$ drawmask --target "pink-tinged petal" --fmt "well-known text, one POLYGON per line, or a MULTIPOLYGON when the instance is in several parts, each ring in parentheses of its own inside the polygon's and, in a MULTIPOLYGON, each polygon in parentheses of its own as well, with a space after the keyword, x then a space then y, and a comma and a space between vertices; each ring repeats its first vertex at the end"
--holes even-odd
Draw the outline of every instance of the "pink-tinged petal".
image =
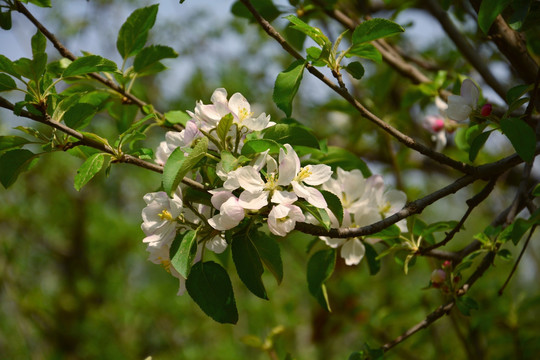
POLYGON ((271 202, 278 204, 291 204, 295 202, 298 198, 295 193, 286 191, 274 191, 273 195, 271 199, 271 202))
POLYGON ((167 160, 171 153, 171 152, 166 141, 162 141, 156 150, 155 157, 155 162, 159 165, 160 165, 164 166, 167 160))
POLYGON ((245 191, 240 194, 239 199, 239 205, 245 209, 252 210, 258 210, 267 205, 268 203, 268 197, 269 195, 268 191, 261 191, 254 193, 249 192, 245 191))
POLYGON ((478 87, 474 84, 474 82, 469 79, 465 79, 462 84, 461 87, 460 94, 471 108, 476 108, 479 96, 479 91, 478 87))
POLYGON ((326 208, 327 204, 321 192, 314 188, 306 186, 295 181, 292 181, 291 184, 296 195, 299 197, 303 198, 311 204, 316 207, 321 208, 326 208))
POLYGON ((286 152, 282 149, 280 149, 279 162, 279 175, 277 184, 281 186, 288 186, 300 170, 300 161, 295 151, 288 143, 284 145, 286 152))
POLYGON ((343 259, 345 259, 345 263, 350 266, 353 265, 357 265, 361 261, 364 256, 365 252, 365 248, 362 242, 358 238, 349 239, 342 247, 340 254, 343 259))
POLYGON ((257 192, 263 190, 266 183, 262 180, 261 175, 254 167, 250 166, 246 166, 236 170, 236 177, 240 186, 241 187, 250 192, 257 192))
POLYGON ((281 204, 272 208, 269 214, 268 221, 269 230, 274 234, 280 236, 286 236, 289 232, 293 230, 297 221, 304 221, 305 218, 300 208, 294 205, 285 205, 281 204))
POLYGON ((228 245, 225 239, 219 235, 207 241, 206 241, 205 247, 210 250, 217 254, 221 253, 226 249, 228 245))
POLYGON ((306 184, 315 186, 323 183, 330 179, 333 173, 331 168, 327 165, 321 164, 315 165, 307 165, 306 167, 311 174, 303 180, 306 184))
POLYGON ((245 216, 245 211, 243 207, 239 205, 239 200, 235 197, 230 197, 226 202, 222 204, 219 210, 221 214, 229 218, 233 221, 237 221, 237 225, 245 216))
POLYGON ((335 238, 325 237, 321 236, 320 239, 324 241, 327 245, 333 248, 336 248, 343 244, 346 240, 347 239, 341 238, 335 238))
POLYGON ((227 103, 227 93, 226 89, 222 88, 217 88, 213 93, 211 97, 211 102, 214 104, 223 103, 227 103))
POLYGON ((439 152, 443 150, 447 143, 446 131, 441 131, 440 132, 432 136, 432 138, 435 142, 436 143, 435 147, 435 151, 437 151, 439 152))
POLYGON ((213 194, 211 200, 212 205, 217 209, 220 209, 224 202, 225 203, 230 198, 235 196, 229 191, 220 191, 216 192, 213 192, 213 194))

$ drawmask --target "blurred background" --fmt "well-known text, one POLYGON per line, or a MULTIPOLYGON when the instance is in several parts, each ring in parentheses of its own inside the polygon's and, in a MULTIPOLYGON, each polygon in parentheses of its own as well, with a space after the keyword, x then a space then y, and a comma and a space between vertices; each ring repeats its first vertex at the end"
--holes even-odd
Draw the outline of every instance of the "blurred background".
MULTIPOLYGON (((0 359, 146 359, 284 359, 288 353, 295 359, 344 359, 367 344, 375 348, 395 338, 445 301, 439 290, 426 289, 431 271, 441 263, 421 257, 406 275, 392 257, 384 258, 381 272, 370 277, 365 261, 356 267, 348 267, 340 260, 327 286, 333 313, 326 313, 309 294, 305 279, 308 246, 314 237, 298 234, 281 243, 285 279, 279 287, 269 274, 263 275, 270 302, 252 296, 237 278, 228 253, 219 259, 230 269, 240 317, 237 326, 219 324, 208 318, 188 296, 176 297, 178 282, 160 267, 148 262, 140 226, 144 194, 159 188, 160 175, 125 164, 114 166, 108 178, 102 172, 78 193, 73 186, 74 175, 83 160, 60 151, 43 157, 9 189, 0 190, 0 359), (272 340, 271 351, 264 351, 262 343, 272 340)), ((162 111, 193 109, 197 100, 208 103, 214 88, 225 87, 230 94, 241 92, 259 112, 269 112, 275 122, 284 117, 272 102, 273 84, 278 73, 293 61, 278 45, 247 20, 231 14, 232 1, 161 1, 156 25, 150 32, 149 43, 172 46, 180 57, 164 61, 170 70, 138 81, 133 92, 162 111)), ((540 351, 540 295, 537 276, 540 263, 538 238, 534 238, 504 296, 496 296, 521 248, 508 247, 515 257, 510 262, 499 259, 475 286, 471 295, 481 307, 469 318, 455 311, 386 354, 388 359, 484 359, 535 358, 540 351)), ((411 201, 450 183, 456 174, 409 151, 359 117, 352 108, 307 73, 295 101, 293 118, 313 128, 319 139, 327 138, 329 144, 343 146, 366 161, 374 173, 384 174, 386 183, 405 191, 411 201)), ((133 10, 157 1, 57 0, 49 10, 28 5, 28 9, 76 55, 88 51, 122 63, 114 45, 119 28, 133 10)), ((387 66, 365 62, 366 76, 361 82, 347 81, 375 114, 429 145, 432 137, 421 125, 422 116, 438 111, 429 102, 419 102, 418 89, 387 66)), ((436 66, 428 75, 433 78, 440 68, 456 74, 469 72, 469 67, 435 21, 418 2, 364 2, 375 9, 372 16, 391 17, 407 29, 404 35, 395 39, 407 53, 426 57, 436 66)), ((520 171, 507 174, 502 187, 477 210, 448 250, 458 250, 510 203, 520 171)), ((30 38, 36 31, 24 16, 14 13, 12 30, 0 30, 0 53, 12 59, 31 55, 30 38)), ((459 220, 466 208, 465 201, 482 188, 476 184, 424 210, 423 221, 459 220)), ((505 85, 515 85, 516 79, 467 19, 466 12, 456 6, 454 21, 472 38, 505 85)), ((501 139, 492 139, 477 161, 488 162, 511 153, 511 147, 501 139)), ((93 130, 111 139, 119 134, 115 121, 105 113, 93 122, 93 130)), ((0 133, 22 135, 12 128, 30 123, 0 109, 0 133)), ((343 29, 326 18, 317 23, 333 41, 343 29)), ((273 23, 301 48, 303 40, 286 28, 286 20, 278 18, 273 23)), ((153 128, 145 146, 155 148, 167 130, 153 128)), ((451 135, 447 154, 465 161, 467 154, 455 148, 451 135)), ((275 1, 278 10, 285 15, 296 12, 290 2, 275 1)), ((501 101, 486 87, 483 94, 496 104, 501 101)), ((50 60, 60 58, 50 43, 47 48, 50 60)), ((21 95, 11 92, 7 97, 15 103, 21 95)))

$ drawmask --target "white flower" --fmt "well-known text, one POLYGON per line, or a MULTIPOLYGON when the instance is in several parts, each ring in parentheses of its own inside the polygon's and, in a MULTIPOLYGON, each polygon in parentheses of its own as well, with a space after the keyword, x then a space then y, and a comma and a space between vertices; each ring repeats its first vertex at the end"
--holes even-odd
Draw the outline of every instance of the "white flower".
POLYGON ((207 132, 216 127, 222 117, 230 113, 228 106, 226 89, 218 88, 213 93, 211 97, 212 105, 206 105, 201 102, 203 101, 198 101, 194 110, 194 113, 187 111, 190 116, 198 122, 200 129, 207 132))
POLYGON ((432 133, 432 140, 436 142, 435 151, 441 151, 446 145, 447 141, 445 129, 445 123, 443 118, 439 116, 433 115, 429 115, 424 118, 423 125, 426 129, 432 133))
POLYGON ((305 217, 301 210, 298 206, 289 204, 278 204, 272 208, 268 216, 268 226, 270 231, 274 234, 280 236, 286 236, 289 232, 293 230, 295 226, 297 221, 301 222, 305 221, 305 217))
POLYGON ((212 251, 217 254, 224 252, 228 245, 224 237, 220 235, 218 235, 207 241, 206 240, 205 245, 207 249, 212 251))
POLYGON ((289 144, 285 144, 286 153, 280 148, 280 156, 278 185, 286 185, 291 184, 294 192, 297 196, 303 198, 315 207, 322 208, 328 207, 326 202, 320 191, 305 184, 314 186, 323 184, 332 176, 332 169, 327 165, 322 164, 314 165, 309 165, 301 167, 299 158, 295 151, 289 144))
POLYGON ((202 134, 194 121, 191 120, 186 123, 186 128, 179 132, 173 131, 168 131, 165 136, 166 140, 161 142, 156 152, 156 163, 160 165, 164 166, 168 158, 173 151, 178 147, 182 148, 191 146, 192 142, 197 138, 202 137, 202 134))
POLYGON ((213 194, 211 201, 214 207, 219 210, 219 213, 207 221, 214 229, 222 231, 228 230, 238 225, 245 217, 245 211, 243 207, 239 205, 238 200, 230 191, 218 191, 213 194))
POLYGON ((144 197, 144 201, 148 204, 142 211, 143 224, 140 226, 146 236, 143 241, 146 243, 170 244, 175 237, 178 224, 176 221, 181 213, 183 204, 179 192, 175 193, 171 200, 165 192, 148 193, 144 197))
POLYGON ((460 92, 460 96, 454 95, 450 95, 448 98, 448 103, 447 114, 449 118, 458 121, 463 121, 467 119, 472 111, 476 108, 479 96, 479 90, 473 82, 469 79, 465 79, 462 84, 460 92))
POLYGON ((260 114, 257 118, 253 117, 253 112, 251 112, 251 107, 249 103, 244 96, 239 93, 234 93, 231 97, 228 104, 230 110, 234 117, 234 122, 240 127, 244 126, 250 130, 259 131, 271 126, 276 124, 270 121, 270 115, 267 116, 265 113, 260 114))
MULTIPOLYGON (((384 179, 379 175, 374 175, 367 179, 366 186, 366 194, 368 201, 369 207, 376 208, 382 218, 384 218, 396 213, 402 209, 406 203, 406 194, 401 191, 392 189, 385 191, 384 184, 384 179)), ((405 219, 396 223, 402 232, 407 231, 406 223, 405 219)))

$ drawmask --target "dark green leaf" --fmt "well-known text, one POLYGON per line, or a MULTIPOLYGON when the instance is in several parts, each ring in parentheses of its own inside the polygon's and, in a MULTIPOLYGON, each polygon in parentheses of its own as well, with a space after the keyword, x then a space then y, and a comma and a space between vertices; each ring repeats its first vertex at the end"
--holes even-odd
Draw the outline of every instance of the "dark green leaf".
POLYGON ((497 252, 497 256, 498 256, 507 261, 509 261, 512 259, 512 255, 510 251, 506 249, 502 249, 497 252))
POLYGON ((184 154, 184 150, 180 148, 175 149, 171 154, 165 165, 163 173, 163 186, 165 191, 171 196, 176 190, 176 189, 183 178, 205 155, 208 147, 208 138, 202 137, 197 143, 187 157, 184 154))
POLYGON ((263 132, 263 138, 273 140, 280 144, 289 144, 292 146, 305 146, 318 149, 319 147, 319 143, 316 137, 312 133, 301 126, 284 124, 276 124, 276 125, 266 129, 263 132))
POLYGON ((46 38, 38 29, 36 33, 31 39, 31 47, 34 58, 37 54, 44 53, 46 49, 47 38, 46 40, 46 38))
POLYGON ((488 34, 490 28, 495 19, 511 2, 511 0, 483 0, 480 6, 478 13, 478 24, 481 30, 486 34, 488 34))
POLYGON ((503 243, 509 240, 511 240, 516 246, 525 233, 531 228, 532 224, 530 221, 521 218, 517 218, 515 222, 506 227, 501 233, 498 238, 498 241, 503 243))
POLYGON ((533 85, 519 85, 514 87, 507 91, 506 98, 508 104, 512 104, 519 99, 533 88, 533 85))
POLYGON ((360 62, 350 62, 345 68, 346 71, 354 78, 358 80, 360 80, 363 76, 365 72, 364 68, 360 62))
POLYGON ((217 126, 216 131, 218 137, 224 145, 227 136, 231 127, 233 123, 234 118, 232 114, 228 113, 230 114, 228 114, 221 118, 217 126))
POLYGON ((104 163, 104 153, 96 153, 89 157, 81 166, 77 171, 74 180, 74 188, 78 191, 100 171, 104 163))
POLYGON ((193 262, 197 252, 197 232, 193 230, 189 230, 189 231, 179 234, 175 237, 175 239, 171 245, 169 252, 169 257, 172 265, 184 278, 188 278, 193 262))
POLYGON ((340 199, 334 194, 328 191, 322 190, 321 191, 321 192, 327 204, 329 210, 331 210, 334 215, 337 219, 340 226, 341 226, 343 219, 343 206, 340 199))
POLYGON ((153 45, 142 49, 136 56, 133 63, 134 71, 138 73, 140 77, 141 76, 152 74, 155 72, 152 72, 158 68, 152 67, 161 60, 167 58, 176 58, 178 55, 173 49, 167 46, 159 45, 153 45))
POLYGON ((469 161, 474 162, 479 152, 488 139, 493 130, 489 131, 487 131, 482 133, 475 137, 470 146, 469 153, 469 161))
POLYGON ((26 144, 30 143, 30 141, 24 138, 17 136, 0 136, 0 152, 2 152, 19 148, 26 144))
POLYGON ((200 261, 192 266, 190 274, 186 281, 186 288, 189 294, 192 298, 206 314, 219 323, 228 323, 235 324, 238 320, 238 312, 236 306, 234 295, 230 279, 225 269, 215 262, 204 262, 200 261))
POLYGON ((12 26, 12 23, 11 10, 4 12, 1 11, 2 10, 0 7, 0 29, 1 28, 5 30, 10 30, 12 26))
POLYGON ((306 211, 310 213, 319 223, 322 226, 327 230, 331 230, 331 223, 330 218, 326 210, 324 209, 318 208, 306 202, 301 201, 294 204, 298 205, 304 212, 306 211))
POLYGON ((301 82, 305 65, 304 60, 296 60, 284 71, 279 74, 276 79, 273 94, 273 100, 280 109, 285 112, 286 116, 290 116, 292 112, 292 102, 297 92, 301 82))
POLYGON ((268 139, 257 139, 253 140, 250 140, 246 142, 242 148, 241 153, 242 155, 247 156, 253 154, 258 154, 268 150, 270 154, 275 154, 279 153, 280 145, 276 141, 268 139))
POLYGON ((375 238, 384 240, 387 239, 392 239, 397 238, 399 237, 401 232, 398 226, 394 224, 372 235, 370 235, 370 238, 375 238))
POLYGON ((365 178, 371 176, 371 172, 364 161, 349 151, 341 147, 329 146, 328 151, 327 157, 321 162, 328 165, 335 171, 337 167, 341 168, 348 171, 355 169, 359 169, 362 173, 365 178))
MULTIPOLYGON (((275 6, 272 0, 258 0, 251 3, 257 12, 263 16, 267 21, 271 22, 281 15, 281 11, 275 6)), ((231 11, 235 16, 244 18, 254 22, 256 21, 251 13, 240 1, 236 1, 231 7, 231 11)))
POLYGON ((380 18, 376 18, 365 21, 357 26, 353 33, 352 37, 352 41, 354 45, 361 43, 368 42, 378 39, 394 35, 405 31, 401 26, 396 23, 386 19, 380 18))
POLYGON ((72 62, 66 69, 63 74, 63 77, 70 77, 75 76, 82 75, 95 72, 113 72, 117 70, 116 64, 112 61, 97 55, 89 55, 87 56, 81 57, 72 62))
POLYGON ((519 156, 526 162, 531 162, 534 157, 536 145, 536 138, 534 130, 522 120, 518 118, 506 118, 501 120, 500 124, 502 132, 507 136, 519 156))
POLYGON ((336 260, 336 251, 333 249, 328 249, 326 250, 321 250, 314 254, 309 260, 307 266, 307 276, 308 288, 310 292, 317 300, 322 307, 327 311, 331 311, 326 290, 325 283, 330 277, 334 271, 336 260))
POLYGON ((26 171, 31 164, 33 159, 38 155, 31 152, 31 151, 23 149, 16 149, 14 150, 8 151, 0 156, 0 181, 5 188, 7 188, 13 184, 16 180, 18 176, 21 172, 26 171))
POLYGON ((8 91, 13 90, 17 88, 17 86, 15 82, 12 77, 6 74, 2 73, 0 73, 0 92, 3 91, 8 91))
POLYGON ((349 58, 355 56, 372 60, 378 63, 382 63, 382 56, 380 52, 372 45, 368 43, 360 43, 352 46, 350 50, 344 55, 349 58))
POLYGON ((136 54, 141 51, 145 44, 147 39, 149 30, 153 27, 157 14, 159 5, 155 4, 148 7, 138 9, 133 12, 122 26, 119 32, 116 46, 121 56, 125 59, 136 54))
POLYGON ((532 192, 532 195, 536 197, 540 196, 540 184, 537 184, 532 192))
POLYGON ((293 15, 288 15, 290 16, 284 17, 292 23, 292 28, 302 32, 314 40, 318 45, 322 47, 331 45, 330 41, 322 32, 319 28, 313 27, 293 15))
POLYGON ((278 242, 271 237, 262 232, 261 232, 255 230, 250 233, 250 238, 255 246, 260 257, 262 261, 266 267, 273 275, 276 279, 278 284, 280 284, 283 278, 283 266, 280 252, 280 248, 278 242))
POLYGON ((71 128, 76 129, 83 128, 88 125, 90 121, 96 113, 96 108, 90 104, 84 103, 77 103, 68 109, 65 113, 63 117, 65 124, 71 128))
POLYGON ((478 304, 475 300, 468 296, 462 296, 457 298, 456 303, 457 306, 461 313, 467 316, 471 316, 470 315, 471 310, 475 310, 479 308, 478 304))
POLYGON ((183 192, 183 200, 186 202, 202 204, 209 206, 212 206, 211 201, 211 196, 208 192, 199 190, 189 187, 187 187, 183 192))
POLYGON ((421 233, 422 236, 426 236, 435 232, 440 232, 452 229, 457 226, 458 222, 456 221, 451 220, 449 221, 443 221, 437 222, 430 224, 423 229, 421 233))
POLYGON ((233 236, 233 238, 231 246, 233 259, 239 276, 242 281, 253 294, 263 299, 269 300, 261 277, 264 271, 260 256, 251 238, 255 233, 238 233, 233 236))
POLYGON ((369 269, 370 275, 374 275, 378 273, 381 267, 381 263, 380 259, 377 259, 378 255, 376 251, 373 247, 373 246, 368 243, 364 242, 365 252, 365 257, 367 261, 369 269))

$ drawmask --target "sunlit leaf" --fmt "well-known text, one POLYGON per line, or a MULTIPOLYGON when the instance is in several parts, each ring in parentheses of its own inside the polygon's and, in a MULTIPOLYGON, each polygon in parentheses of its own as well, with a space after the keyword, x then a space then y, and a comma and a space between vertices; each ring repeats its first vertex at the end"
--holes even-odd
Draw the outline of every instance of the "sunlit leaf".
POLYGON ((105 153, 96 153, 88 158, 81 166, 77 171, 74 180, 74 188, 78 191, 96 175, 101 169, 103 166, 105 153))
POLYGON ((292 103, 300 85, 305 67, 305 62, 302 60, 296 60, 285 70, 279 74, 276 79, 273 94, 273 100, 280 109, 285 112, 286 116, 291 116, 292 110, 292 103))

